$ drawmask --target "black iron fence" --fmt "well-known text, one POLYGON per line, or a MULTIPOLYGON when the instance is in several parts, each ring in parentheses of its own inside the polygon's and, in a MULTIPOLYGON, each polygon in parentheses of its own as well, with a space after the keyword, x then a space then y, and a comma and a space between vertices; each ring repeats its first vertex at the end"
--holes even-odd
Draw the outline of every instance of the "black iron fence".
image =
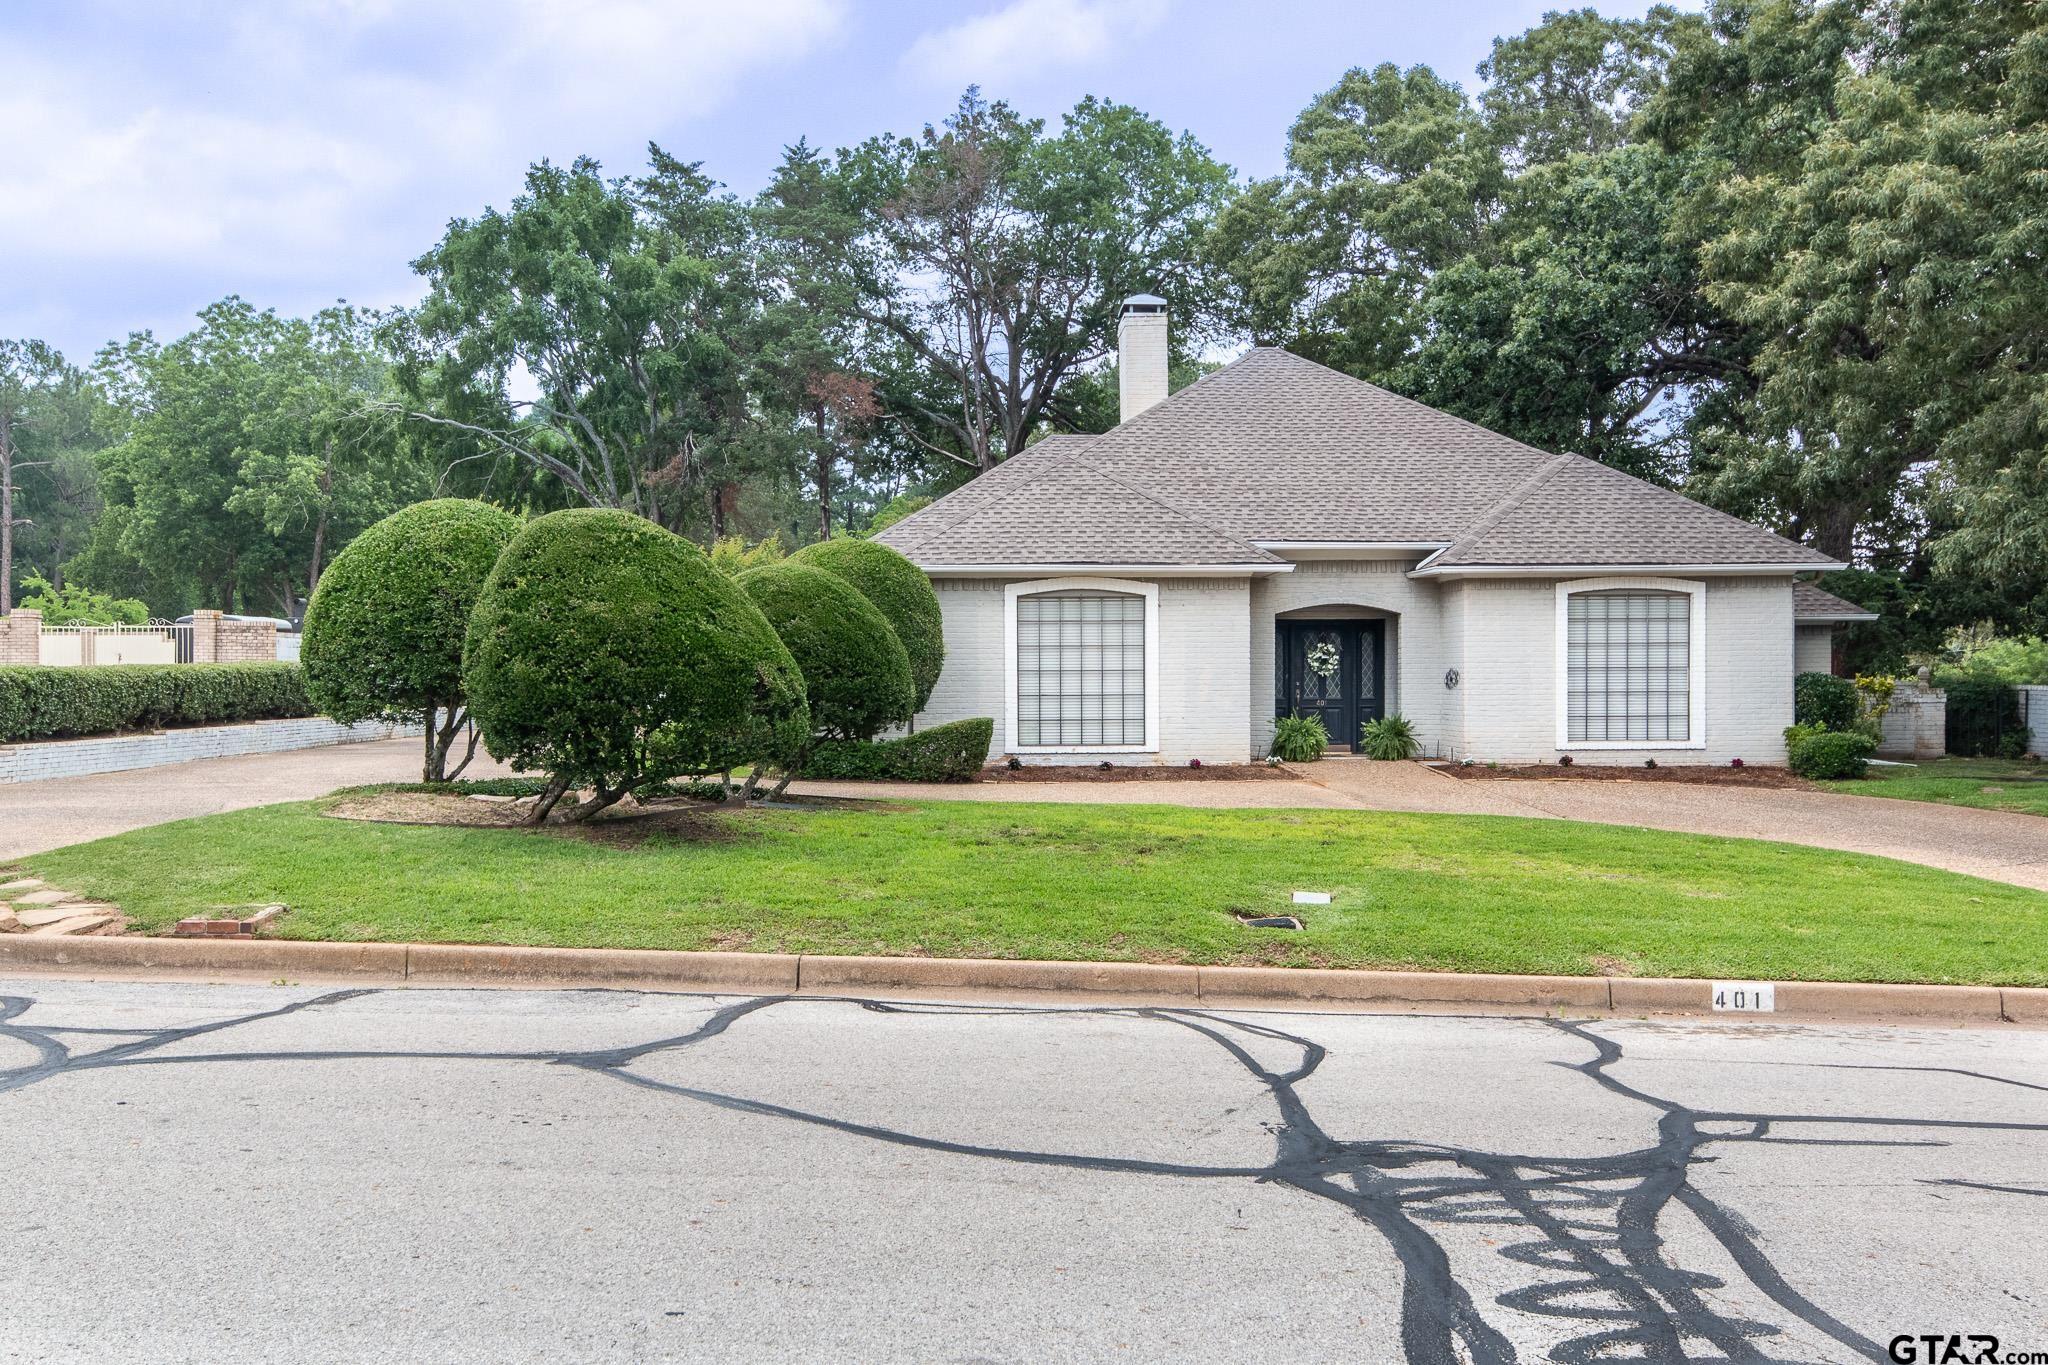
POLYGON ((1967 679, 1948 682, 1946 686, 1946 750, 1951 755, 2017 758, 2030 749, 2029 691, 1991 680, 1967 679))

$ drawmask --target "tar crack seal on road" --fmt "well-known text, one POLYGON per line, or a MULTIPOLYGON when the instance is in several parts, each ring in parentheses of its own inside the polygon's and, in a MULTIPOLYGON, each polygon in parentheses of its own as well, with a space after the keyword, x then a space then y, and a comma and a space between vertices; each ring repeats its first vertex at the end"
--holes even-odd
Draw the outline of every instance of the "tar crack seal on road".
MULTIPOLYGON (((694 1030, 629 1047, 593 1051, 309 1050, 162 1055, 167 1045, 379 993, 354 988, 201 1025, 151 1031, 38 1026, 21 1021, 34 998, 0 995, 0 1034, 33 1047, 37 1060, 0 1073, 0 1094, 68 1074, 118 1067, 385 1058, 525 1062, 575 1067, 685 1100, 915 1149, 1007 1162, 1102 1172, 1273 1183, 1341 1206, 1384 1237, 1404 1271, 1400 1334, 1406 1358, 1421 1365, 1504 1365, 1519 1358, 1510 1340, 1483 1317, 1431 1227, 1479 1225, 1513 1229, 1521 1238, 1498 1248, 1498 1255, 1527 1270, 1527 1283, 1493 1298, 1499 1308, 1581 1326, 1583 1332, 1555 1345, 1550 1358, 1570 1365, 1628 1355, 1668 1362, 1776 1362, 1794 1359, 1766 1350, 1779 1327, 1718 1312, 1701 1292, 1727 1288, 1721 1277, 1674 1263, 1658 1225, 1674 1204, 1683 1207, 1721 1245, 1755 1292, 1854 1353, 1883 1361, 1881 1347, 1801 1294, 1762 1249, 1757 1232, 1690 1182, 1691 1169, 1717 1145, 1778 1142, 1866 1146, 1927 1145, 1925 1138, 1773 1138, 1773 1126, 1790 1123, 1859 1129, 2048 1131, 2048 1124, 1889 1116, 1757 1113, 1693 1109, 1626 1084, 1609 1073, 1624 1049, 1588 1021, 1535 1019, 1586 1045, 1592 1055, 1569 1069, 1655 1115, 1657 1142, 1629 1152, 1581 1158, 1497 1152, 1387 1138, 1347 1140, 1326 1133, 1297 1090, 1325 1059, 1323 1046, 1279 1029, 1205 1010, 1114 1006, 1058 1008, 900 1003, 829 997, 753 996, 716 1009, 694 1030), (1224 1051, 1271 1095, 1280 1112, 1272 1161, 1260 1166, 1208 1166, 982 1145, 933 1138, 658 1079, 630 1069, 637 1060, 714 1039, 751 1014, 797 1000, 846 1003, 889 1014, 1104 1015, 1190 1030, 1224 1051), (1296 1064, 1276 1071, 1253 1056, 1248 1038, 1296 1050, 1296 1064), (117 1036, 130 1040, 79 1055, 62 1039, 70 1035, 117 1036)), ((1933 1182, 2025 1196, 2048 1192, 1958 1179, 1933 1182)), ((2048 1088, 1985 1073, 1965 1072, 1978 1079, 2031 1089, 2048 1088)))

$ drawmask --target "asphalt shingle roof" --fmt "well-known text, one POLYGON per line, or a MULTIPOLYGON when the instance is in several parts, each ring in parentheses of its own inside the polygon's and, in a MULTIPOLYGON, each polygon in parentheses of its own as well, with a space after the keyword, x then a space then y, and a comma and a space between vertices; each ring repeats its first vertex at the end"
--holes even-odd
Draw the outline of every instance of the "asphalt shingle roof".
POLYGON ((1879 620, 1877 613, 1828 593, 1809 583, 1795 582, 1792 589, 1795 620, 1879 620))
POLYGON ((878 536, 926 566, 987 563, 1222 564, 1275 562, 1252 542, 1317 541, 1449 545, 1430 567, 1749 564, 1820 568, 1830 562, 1818 552, 1589 460, 1542 451, 1274 347, 1258 348, 1100 437, 1050 437, 878 536))

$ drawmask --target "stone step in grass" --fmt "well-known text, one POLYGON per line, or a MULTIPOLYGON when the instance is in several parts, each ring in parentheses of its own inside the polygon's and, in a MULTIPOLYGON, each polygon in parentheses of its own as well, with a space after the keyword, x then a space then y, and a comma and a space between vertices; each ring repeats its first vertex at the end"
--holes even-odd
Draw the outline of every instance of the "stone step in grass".
POLYGON ((38 936, 67 936, 118 933, 125 927, 125 919, 118 905, 87 900, 73 892, 50 886, 38 878, 13 877, 0 884, 0 934, 26 934, 38 936))

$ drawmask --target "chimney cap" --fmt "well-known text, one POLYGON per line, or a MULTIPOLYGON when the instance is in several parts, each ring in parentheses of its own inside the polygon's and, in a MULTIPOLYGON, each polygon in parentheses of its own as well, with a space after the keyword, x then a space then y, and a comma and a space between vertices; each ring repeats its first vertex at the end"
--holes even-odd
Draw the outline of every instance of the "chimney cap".
POLYGON ((1120 316, 1132 313, 1145 313, 1164 312, 1167 307, 1167 301, 1156 295, 1141 293, 1125 298, 1120 308, 1120 316))

